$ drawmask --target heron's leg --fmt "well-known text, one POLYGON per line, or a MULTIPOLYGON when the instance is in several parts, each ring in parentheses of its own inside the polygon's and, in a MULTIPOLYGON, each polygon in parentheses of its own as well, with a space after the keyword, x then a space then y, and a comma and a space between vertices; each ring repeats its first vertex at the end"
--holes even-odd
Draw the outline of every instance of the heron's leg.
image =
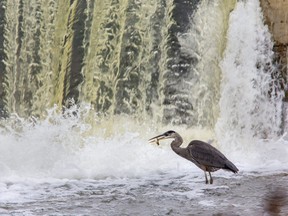
POLYGON ((213 179, 211 173, 212 172, 209 172, 210 180, 210 184, 213 184, 213 179))
POLYGON ((206 171, 204 171, 205 177, 206 182, 205 180, 206 184, 208 184, 208 180, 207 176, 206 171))

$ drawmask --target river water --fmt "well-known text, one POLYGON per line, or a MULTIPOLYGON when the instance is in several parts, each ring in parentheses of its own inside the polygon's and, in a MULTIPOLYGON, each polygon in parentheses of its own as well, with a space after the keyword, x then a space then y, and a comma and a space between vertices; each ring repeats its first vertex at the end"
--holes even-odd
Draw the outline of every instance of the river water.
POLYGON ((288 178, 287 173, 268 174, 262 173, 245 174, 242 172, 236 176, 232 176, 224 173, 215 174, 215 183, 212 185, 205 185, 203 179, 203 174, 195 171, 180 173, 174 172, 135 178, 105 179, 100 180, 90 179, 77 180, 59 179, 38 181, 32 180, 25 180, 13 182, 1 182, 0 215, 120 215, 221 215, 275 215, 287 215, 288 210, 287 187, 287 182, 288 178))

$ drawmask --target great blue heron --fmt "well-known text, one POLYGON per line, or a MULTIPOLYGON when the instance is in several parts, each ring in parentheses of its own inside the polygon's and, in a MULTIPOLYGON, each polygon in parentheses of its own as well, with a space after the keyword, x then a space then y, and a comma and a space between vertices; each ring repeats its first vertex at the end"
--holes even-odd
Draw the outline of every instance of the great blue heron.
POLYGON ((237 167, 222 154, 221 152, 211 145, 202 141, 196 140, 191 141, 185 149, 180 147, 183 142, 182 137, 176 132, 171 130, 164 133, 153 138, 149 139, 149 142, 156 142, 159 146, 159 140, 173 138, 171 139, 175 139, 171 142, 171 147, 173 151, 182 157, 192 162, 197 166, 204 171, 205 176, 206 184, 208 184, 208 180, 206 172, 208 172, 210 177, 210 184, 213 184, 213 179, 210 173, 218 170, 222 169, 230 171, 236 173, 239 171, 237 167))

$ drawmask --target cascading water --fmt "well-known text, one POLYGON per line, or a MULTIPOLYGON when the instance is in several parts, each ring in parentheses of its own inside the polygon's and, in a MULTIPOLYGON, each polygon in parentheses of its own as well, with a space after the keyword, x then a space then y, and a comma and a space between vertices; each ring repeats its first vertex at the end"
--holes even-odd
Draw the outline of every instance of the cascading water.
MULTIPOLYGON (((272 140, 276 142, 282 130, 281 126, 283 118, 282 103, 283 93, 279 88, 279 83, 280 79, 277 75, 277 67, 273 65, 273 45, 271 37, 267 27, 263 23, 263 18, 258 3, 246 2, 248 3, 239 3, 230 16, 230 25, 227 37, 228 39, 224 57, 220 65, 222 73, 220 108, 220 114, 215 128, 217 135, 218 141, 222 143, 223 149, 227 149, 227 152, 236 152, 238 150, 246 152, 243 162, 244 164, 248 154, 250 158, 257 158, 259 162, 264 158, 269 158, 273 160, 275 154, 270 145, 275 145, 272 140), (254 19, 250 20, 252 14, 254 19)), ((279 158, 281 162, 287 163, 285 156, 280 152, 288 148, 278 143, 279 150, 280 155, 284 156, 279 158)), ((263 166, 269 165, 263 162, 263 166)))
POLYGON ((38 0, 27 2, 21 1, 2 1, 4 12, 10 20, 3 19, 3 80, 2 84, 3 90, 2 109, 6 115, 15 112, 22 116, 35 116, 42 117, 46 110, 55 104, 68 106, 71 98, 78 103, 91 103, 96 112, 111 115, 124 113, 138 116, 158 116, 159 120, 167 123, 173 121, 172 115, 181 116, 175 123, 192 123, 187 120, 192 106, 186 95, 181 94, 180 88, 184 78, 178 76, 188 72, 187 65, 191 65, 191 59, 185 59, 177 56, 181 54, 176 34, 185 30, 183 26, 188 24, 188 19, 198 2, 182 3, 175 7, 172 1, 118 1, 112 0, 106 3, 82 0, 73 1, 69 3, 54 1, 43 2, 38 0), (181 16, 177 16, 180 10, 187 10, 181 16), (155 110, 151 110, 154 103, 158 106, 155 110), (179 92, 171 98, 171 94, 179 92), (176 76, 174 71, 178 71, 176 76))
MULTIPOLYGON (((236 150, 248 148, 251 138, 257 143, 264 139, 276 139, 281 132, 282 104, 282 94, 278 87, 273 64, 272 42, 267 27, 264 26, 259 4, 255 2, 247 3, 239 2, 235 8, 235 1, 205 1, 181 4, 168 1, 148 2, 133 1, 129 2, 114 1, 103 3, 95 3, 94 1, 44 2, 35 0, 29 4, 21 0, 12 2, 2 1, 2 9, 6 15, 2 17, 2 28, 4 32, 2 39, 2 62, 1 91, 3 96, 1 99, 2 113, 11 117, 3 120, 2 127, 18 128, 14 123, 15 114, 25 119, 35 116, 38 125, 42 120, 50 122, 52 117, 46 115, 52 107, 64 105, 74 106, 68 103, 72 98, 79 108, 69 113, 82 120, 83 125, 90 125, 89 129, 77 133, 79 137, 85 134, 81 140, 99 133, 108 137, 117 134, 120 130, 122 135, 130 130, 122 128, 123 117, 132 125, 141 124, 147 128, 147 137, 151 132, 151 126, 156 129, 168 128, 169 123, 180 126, 179 130, 189 139, 195 138, 212 139, 218 147, 233 154, 238 154, 236 150), (81 115, 87 103, 91 114, 81 115), (244 18, 237 19, 244 14, 244 18)), ((138 127, 132 126, 131 132, 139 133, 138 127)), ((85 145, 80 142, 79 147, 85 145)))
MULTIPOLYGON (((206 196, 206 188, 202 184, 202 172, 173 153, 166 142, 160 148, 147 143, 148 139, 165 130, 173 129, 182 134, 186 144, 193 139, 211 140, 240 170, 240 175, 232 179, 230 174, 218 172, 216 181, 228 184, 225 180, 238 181, 245 177, 245 172, 285 170, 288 163, 287 155, 288 149, 283 130, 282 92, 278 86, 277 68, 273 64, 273 42, 263 19, 258 1, 205 0, 201 1, 159 0, 115 0, 103 1, 83 0, 65 1, 51 0, 47 1, 35 0, 1 0, 0 5, 0 106, 2 119, 0 123, 0 204, 7 204, 5 208, 0 207, 0 213, 20 209, 26 214, 54 214, 44 199, 56 204, 55 196, 78 202, 82 201, 100 214, 118 215, 109 207, 116 201, 123 214, 144 215, 182 213, 174 209, 186 209, 189 215, 191 206, 211 209, 220 206, 229 210, 230 206, 208 198, 206 203, 197 199, 201 196, 206 196), (192 202, 171 210, 167 207, 145 208, 139 200, 134 210, 130 203, 140 198, 150 207, 157 200, 165 200, 168 206, 188 200, 192 202), (27 200, 35 203, 35 207, 24 207, 27 200), (87 194, 101 203, 95 206, 87 194)), ((222 196, 232 193, 233 185, 226 188, 219 183, 214 189, 222 196)), ((79 206, 64 210, 65 214, 88 213, 79 206)), ((247 215, 257 212, 251 205, 251 210, 247 215)))
POLYGON ((182 52, 184 53, 192 58, 197 59, 197 63, 194 63, 190 72, 190 76, 183 81, 184 88, 189 89, 188 96, 193 106, 193 110, 191 110, 190 115, 193 116, 193 122, 203 127, 214 128, 216 122, 219 115, 219 106, 218 104, 220 95, 221 71, 219 64, 222 58, 224 49, 226 44, 226 33, 228 25, 230 11, 235 7, 235 1, 202 1, 194 15, 187 32, 179 35, 182 52), (184 83, 188 84, 189 88, 184 83))

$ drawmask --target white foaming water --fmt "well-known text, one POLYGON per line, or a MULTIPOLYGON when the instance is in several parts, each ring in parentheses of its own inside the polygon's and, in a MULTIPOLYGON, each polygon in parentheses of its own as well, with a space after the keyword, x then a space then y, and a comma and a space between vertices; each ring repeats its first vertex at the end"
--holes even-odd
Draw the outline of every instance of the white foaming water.
POLYGON ((258 1, 248 1, 245 3, 240 1, 230 17, 230 23, 227 37, 228 39, 224 58, 221 63, 222 75, 220 107, 220 115, 216 127, 217 140, 221 143, 221 147, 225 153, 230 153, 232 157, 237 159, 243 166, 252 167, 261 167, 267 169, 285 169, 288 164, 287 149, 288 151, 288 142, 283 139, 278 137, 280 130, 282 106, 282 97, 281 92, 274 92, 273 80, 270 75, 273 70, 272 61, 273 54, 272 50, 273 44, 267 26, 264 26, 263 19, 260 6, 258 1), (270 90, 271 94, 267 95, 270 90))
MULTIPOLYGON (((100 121, 96 118, 85 108, 74 109, 73 107, 64 114, 57 114, 56 107, 49 111, 46 119, 42 121, 32 120, 28 121, 15 116, 1 124, 0 137, 0 149, 1 153, 0 162, 0 203, 9 205, 15 203, 20 207, 26 203, 38 203, 52 198, 52 206, 59 202, 52 197, 62 200, 80 196, 87 191, 104 190, 103 199, 109 199, 116 195, 120 196, 123 191, 137 188, 153 186, 155 191, 157 187, 172 188, 167 192, 162 192, 164 197, 187 196, 191 198, 200 196, 204 187, 200 187, 192 191, 174 192, 173 187, 181 187, 199 182, 203 183, 204 177, 203 172, 188 161, 181 158, 171 150, 169 142, 162 141, 160 146, 148 143, 148 139, 172 128, 170 127, 154 130, 154 126, 140 125, 130 119, 117 117, 112 121, 100 121), (114 189, 121 185, 119 191, 114 189), (90 124, 84 119, 89 119, 90 124), (72 114, 78 112, 77 116, 72 114)), ((198 133, 202 130, 186 130, 182 128, 174 128, 186 139, 192 139, 187 132, 198 133)), ((30 206, 28 210, 18 211, 28 215, 37 208, 43 208, 40 203, 36 207, 30 206)), ((219 172, 219 176, 231 176, 231 173, 219 172)), ((0 208, 0 214, 10 212, 0 208)), ((203 139, 211 136, 202 134, 203 139)), ((79 211, 75 207, 75 212, 79 211)))
POLYGON ((99 121, 99 125, 93 125, 85 122, 85 116, 78 117, 73 115, 74 109, 68 110, 64 116, 61 114, 56 114, 55 109, 49 111, 48 117, 43 121, 26 121, 16 116, 8 120, 5 127, 0 133, 1 138, 0 149, 1 153, 0 162, 1 179, 6 179, 10 177, 65 178, 77 179, 88 178, 125 177, 132 177, 150 174, 157 172, 162 172, 173 169, 178 169, 180 160, 177 155, 172 152, 169 145, 164 145, 161 147, 148 143, 148 139, 157 134, 149 129, 141 128, 132 123, 132 120, 124 122, 121 118, 115 117, 113 124, 114 129, 107 131, 99 121), (15 128, 10 127, 9 122, 15 128))

